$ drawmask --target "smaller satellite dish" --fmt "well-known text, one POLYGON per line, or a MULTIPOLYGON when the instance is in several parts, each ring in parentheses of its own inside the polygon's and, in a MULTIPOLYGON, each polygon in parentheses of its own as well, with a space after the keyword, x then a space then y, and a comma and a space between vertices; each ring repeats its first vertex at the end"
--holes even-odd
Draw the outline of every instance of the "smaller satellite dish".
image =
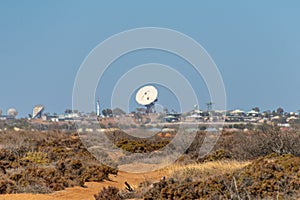
POLYGON ((38 105, 34 107, 32 117, 33 119, 37 118, 41 118, 42 117, 42 113, 44 110, 44 106, 42 105, 38 105))
POLYGON ((150 105, 156 101, 157 101, 158 93, 157 89, 153 86, 150 85, 146 86, 145 86, 139 89, 136 95, 136 102, 141 105, 148 106, 146 105, 150 105))
POLYGON ((7 115, 12 117, 16 117, 18 114, 17 110, 15 108, 11 108, 7 111, 7 115))

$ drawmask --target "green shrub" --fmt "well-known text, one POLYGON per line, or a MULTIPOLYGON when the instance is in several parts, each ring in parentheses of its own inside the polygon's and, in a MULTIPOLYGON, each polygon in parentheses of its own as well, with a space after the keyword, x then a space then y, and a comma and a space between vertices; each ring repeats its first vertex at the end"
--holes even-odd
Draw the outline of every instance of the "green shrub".
POLYGON ((43 152, 28 152, 24 158, 22 158, 22 160, 29 161, 33 163, 40 164, 46 164, 50 162, 48 158, 47 159, 47 154, 43 152))

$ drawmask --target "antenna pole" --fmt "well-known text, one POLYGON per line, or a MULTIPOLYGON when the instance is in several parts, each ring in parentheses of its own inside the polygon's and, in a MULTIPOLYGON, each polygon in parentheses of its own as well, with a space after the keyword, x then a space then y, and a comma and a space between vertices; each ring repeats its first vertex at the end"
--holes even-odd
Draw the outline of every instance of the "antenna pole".
POLYGON ((212 104, 214 103, 211 102, 209 102, 205 105, 207 105, 207 111, 213 110, 212 109, 212 104))
POLYGON ((96 106, 96 113, 99 118, 100 115, 100 98, 98 98, 96 106))

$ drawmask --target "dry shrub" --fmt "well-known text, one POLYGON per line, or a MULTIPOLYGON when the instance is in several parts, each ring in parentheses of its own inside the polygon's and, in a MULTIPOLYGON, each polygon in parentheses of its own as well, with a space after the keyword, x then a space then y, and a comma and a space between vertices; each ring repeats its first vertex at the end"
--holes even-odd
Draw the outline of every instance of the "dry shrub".
POLYGON ((109 174, 117 174, 117 170, 110 168, 99 163, 84 147, 79 138, 69 134, 44 133, 36 132, 36 136, 30 140, 32 145, 31 147, 22 146, 12 147, 8 149, 0 149, 0 177, 1 183, 0 188, 0 193, 46 193, 61 190, 67 187, 80 186, 84 186, 84 183, 88 181, 102 181, 105 179, 109 179, 109 174), (40 140, 37 135, 42 135, 40 140))
POLYGON ((279 156, 275 154, 272 154, 266 157, 258 159, 241 171, 234 174, 237 178, 237 187, 240 188, 240 196, 248 196, 242 191, 247 191, 252 196, 263 198, 269 197, 276 198, 277 196, 281 196, 281 198, 287 198, 290 194, 294 193, 300 189, 300 181, 299 177, 300 169, 300 158, 289 154, 279 156))
MULTIPOLYGON (((16 190, 16 186, 14 182, 10 180, 4 179, 6 180, 1 179, 3 180, 0 180, 0 194, 5 194, 14 193, 16 190)), ((0 178, 4 178, 2 177, 0 177, 0 178)))
POLYGON ((228 160, 224 161, 215 161, 202 163, 198 163, 186 165, 183 165, 179 164, 173 165, 167 168, 166 171, 169 177, 179 181, 188 179, 199 180, 203 179, 203 178, 216 175, 220 175, 228 173, 232 173, 237 170, 242 168, 250 164, 250 162, 240 162, 233 160, 228 160))
POLYGON ((48 158, 47 159, 47 154, 43 152, 27 152, 26 156, 23 158, 21 159, 23 160, 38 164, 46 164, 50 162, 48 158))
POLYGON ((221 149, 220 149, 218 150, 217 150, 201 158, 198 158, 197 161, 204 162, 218 161, 231 160, 232 158, 232 157, 231 153, 225 150, 221 149))
POLYGON ((203 131, 198 131, 193 141, 189 147, 186 151, 185 153, 189 155, 194 158, 197 158, 198 156, 199 151, 202 145, 206 135, 207 134, 203 131))
POLYGON ((300 134, 296 132, 286 132, 282 131, 277 127, 267 126, 258 131, 252 132, 248 134, 242 133, 235 133, 229 142, 232 144, 225 146, 223 145, 229 141, 224 142, 224 140, 229 140, 229 138, 226 138, 222 141, 223 148, 227 148, 232 154, 234 158, 246 160, 253 159, 273 153, 280 155, 287 154, 291 154, 296 156, 300 156, 300 152, 299 148, 300 142, 300 134))
MULTIPOLYGON (((58 161, 55 166, 48 165, 43 165, 31 164, 24 168, 19 168, 16 170, 10 170, 10 171, 3 179, 7 181, 10 181, 16 186, 14 191, 18 193, 24 192, 37 193, 47 193, 64 189, 64 188, 76 186, 80 186, 84 187, 84 183, 90 181, 95 181, 99 182, 105 179, 109 179, 109 174, 117 174, 117 170, 111 168, 106 166, 89 163, 83 163, 78 159, 67 159, 58 161)), ((11 190, 5 189, 5 193, 9 193, 13 191, 11 190)))
POLYGON ((96 195, 94 195, 95 199, 96 200, 121 200, 121 199, 118 193, 119 193, 119 189, 115 187, 109 186, 107 188, 105 187, 96 195))
POLYGON ((144 199, 290 199, 299 194, 300 184, 299 176, 300 170, 300 158, 290 155, 274 155, 263 158, 259 158, 252 163, 241 169, 221 175, 214 175, 203 177, 202 180, 194 181, 192 179, 178 180, 172 178, 167 180, 162 180, 158 183, 153 184, 153 187, 144 195, 144 199))
POLYGON ((117 142, 116 146, 126 151, 133 153, 146 153, 151 152, 162 149, 164 147, 169 144, 170 141, 165 140, 163 141, 155 141, 155 142, 147 140, 133 140, 135 141, 129 140, 124 139, 122 140, 117 142))

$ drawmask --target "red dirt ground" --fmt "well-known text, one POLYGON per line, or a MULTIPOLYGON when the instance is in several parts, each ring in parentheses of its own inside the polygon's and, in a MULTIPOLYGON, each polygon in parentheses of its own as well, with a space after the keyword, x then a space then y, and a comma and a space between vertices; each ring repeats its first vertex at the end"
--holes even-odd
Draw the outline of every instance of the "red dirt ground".
POLYGON ((79 187, 67 188, 66 190, 60 191, 50 194, 16 194, 0 195, 0 200, 94 200, 94 194, 97 194, 103 187, 112 186, 118 187, 120 189, 124 189, 124 182, 127 181, 133 187, 146 180, 154 181, 158 181, 162 176, 164 176, 163 172, 152 172, 146 173, 134 174, 123 172, 119 172, 117 177, 111 176, 111 181, 105 181, 100 183, 94 182, 90 182, 85 184, 86 188, 79 187))

